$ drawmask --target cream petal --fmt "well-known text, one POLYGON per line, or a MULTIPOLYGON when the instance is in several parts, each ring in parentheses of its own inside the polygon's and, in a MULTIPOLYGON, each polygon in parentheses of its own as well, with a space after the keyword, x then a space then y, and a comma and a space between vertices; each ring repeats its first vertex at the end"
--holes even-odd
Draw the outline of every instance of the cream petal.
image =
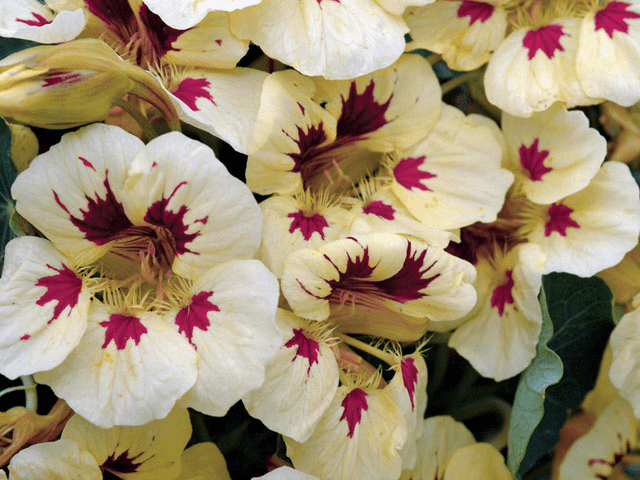
POLYGON ((276 469, 262 476, 258 477, 255 477, 251 480, 318 480, 318 478, 293 469, 287 466, 283 466, 276 469))
POLYGON ((493 446, 487 443, 476 443, 478 444, 468 445, 457 449, 450 458, 445 468, 445 472, 443 480, 483 480, 487 479, 498 480, 512 480, 513 477, 505 465, 504 458, 500 452, 493 446))
POLYGON ((391 189, 415 217, 432 227, 446 230, 463 227, 478 221, 490 222, 495 220, 504 203, 504 197, 514 178, 510 172, 500 167, 503 151, 490 126, 483 121, 476 121, 473 115, 467 116, 453 107, 444 104, 440 119, 428 136, 410 149, 399 152, 392 174, 394 179, 391 189))
POLYGON ((28 169, 21 173, 12 186, 12 197, 16 199, 18 212, 49 238, 55 246, 76 263, 86 265, 100 258, 108 249, 107 245, 114 235, 130 225, 125 215, 122 203, 122 193, 126 172, 135 154, 144 148, 142 141, 118 127, 101 124, 94 124, 63 136, 60 142, 52 147, 49 151, 35 158, 28 169))
POLYGON ((9 473, 12 480, 32 480, 36 479, 59 480, 102 480, 102 474, 96 461, 91 454, 83 450, 72 440, 65 439, 52 442, 36 444, 20 451, 13 458, 9 466, 9 473))
POLYGON ((247 154, 253 138, 253 132, 257 116, 263 82, 268 75, 263 72, 246 68, 237 68, 230 70, 205 70, 200 68, 193 70, 172 89, 172 101, 179 111, 181 120, 208 132, 228 143, 239 152, 247 154))
POLYGON ((211 442, 202 442, 191 446, 185 450, 182 456, 182 471, 178 480, 231 480, 224 457, 216 445, 211 442))
POLYGON ((350 79, 389 66, 403 53, 405 43, 404 34, 409 30, 400 16, 392 14, 370 0, 355 0, 347 3, 334 0, 264 0, 258 5, 231 13, 231 31, 239 38, 249 39, 260 47, 267 55, 293 67, 305 75, 313 76, 317 75, 330 79, 350 79))
POLYGON ((172 132, 156 138, 146 146, 144 152, 137 156, 129 172, 122 196, 127 217, 136 225, 155 225, 164 226, 170 230, 176 244, 176 256, 172 266, 174 273, 191 279, 217 264, 231 259, 252 257, 259 248, 262 218, 258 205, 248 188, 239 180, 231 176, 210 148, 177 132, 172 132))
POLYGON ((137 480, 176 479, 180 473, 182 453, 191 435, 191 426, 187 410, 175 408, 162 420, 155 420, 140 426, 128 426, 105 429, 96 426, 78 415, 73 415, 62 432, 62 439, 68 439, 77 443, 81 449, 90 453, 102 469, 116 474, 119 478, 137 480))
POLYGON ((46 44, 66 42, 71 40, 81 33, 86 23, 82 9, 76 9, 72 11, 62 11, 56 14, 49 8, 36 0, 4 0, 0 6, 0 36, 24 39, 46 44))
POLYGON ((308 439, 320 418, 331 402, 338 388, 339 372, 335 356, 321 330, 315 329, 290 312, 278 310, 277 321, 285 337, 285 342, 277 354, 267 365, 264 384, 244 397, 243 402, 249 414, 260 420, 270 429, 293 439, 298 442, 303 442, 308 439))
POLYGON ((640 78, 636 67, 640 59, 640 5, 636 0, 607 2, 606 6, 596 12, 591 12, 584 17, 581 23, 579 33, 579 45, 577 53, 576 66, 577 75, 584 90, 591 97, 607 99, 624 106, 631 106, 640 100, 640 78))
POLYGON ((60 366, 50 371, 38 373, 35 380, 50 386, 59 398, 63 398, 73 410, 97 426, 108 428, 115 425, 141 425, 155 419, 163 418, 170 412, 176 401, 195 383, 197 375, 196 354, 186 339, 181 338, 163 318, 152 312, 142 313, 139 317, 120 313, 94 299, 89 314, 89 325, 80 343, 60 366))
POLYGON ((294 467, 306 473, 314 475, 323 480, 335 480, 361 478, 377 480, 398 478, 401 472, 401 460, 398 452, 406 440, 406 425, 401 412, 385 390, 380 389, 374 390, 341 386, 309 439, 302 444, 286 437, 287 455, 292 460, 294 467))
POLYGON ((87 326, 88 312, 91 295, 78 275, 65 257, 46 240, 34 237, 20 237, 9 242, 6 247, 4 269, 0 285, 0 373, 11 378, 53 368, 60 364, 79 342, 87 326))
POLYGON ((630 403, 636 417, 640 417, 640 368, 637 353, 640 342, 640 309, 636 309, 624 315, 613 331, 610 339, 612 351, 612 362, 609 374, 611 381, 622 397, 630 403))
POLYGON ((195 26, 207 16, 208 12, 217 10, 226 11, 231 11, 258 4, 262 0, 175 0, 169 3, 164 0, 143 0, 150 10, 162 18, 165 23, 173 28, 182 29, 187 29, 195 26))
POLYGON ((590 128, 586 115, 580 111, 568 111, 559 104, 555 104, 543 112, 535 113, 529 118, 514 117, 505 113, 502 117, 502 126, 508 145, 507 163, 503 165, 516 175, 523 191, 531 201, 543 204, 549 204, 586 187, 598 171, 607 151, 607 142, 597 130, 590 128))
POLYGON ((195 384, 180 401, 180 405, 187 406, 212 416, 223 416, 233 404, 250 391, 260 386, 264 382, 266 365, 277 352, 282 343, 282 336, 274 321, 278 299, 278 286, 276 278, 258 260, 238 260, 224 263, 210 270, 196 280, 191 288, 193 294, 190 304, 180 309, 175 318, 173 327, 190 342, 197 354, 198 378, 195 384))
POLYGON ((511 115, 528 117, 534 112, 545 110, 556 102, 560 102, 569 108, 578 105, 590 105, 602 101, 586 95, 579 81, 575 68, 576 54, 578 46, 578 19, 563 19, 536 29, 523 28, 512 31, 496 50, 490 60, 485 74, 484 81, 487 97, 490 102, 511 115))
POLYGON ((536 347, 542 323, 542 315, 537 297, 540 289, 545 258, 540 246, 533 244, 520 244, 505 256, 497 252, 492 259, 480 256, 476 267, 478 274, 475 286, 478 292, 478 302, 470 314, 464 319, 464 323, 455 330, 448 344, 469 361, 481 375, 500 381, 515 376, 527 367, 536 354, 536 347))

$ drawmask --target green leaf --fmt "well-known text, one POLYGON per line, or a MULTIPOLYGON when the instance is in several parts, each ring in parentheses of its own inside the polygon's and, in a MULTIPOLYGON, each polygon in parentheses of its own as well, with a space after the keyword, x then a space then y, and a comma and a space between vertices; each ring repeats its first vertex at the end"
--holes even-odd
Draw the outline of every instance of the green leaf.
POLYGON ((544 404, 545 390, 551 385, 556 383, 561 379, 563 372, 563 365, 557 354, 548 348, 547 344, 552 336, 554 330, 552 321, 548 312, 544 286, 540 292, 539 298, 541 306, 543 321, 538 343, 536 357, 522 375, 516 393, 509 428, 508 452, 507 463, 512 473, 516 474, 525 456, 530 437, 544 416, 544 404))
POLYGON ((3 259, 5 246, 13 236, 10 226, 10 222, 11 216, 14 210, 14 203, 11 197, 11 186, 17 176, 17 171, 11 159, 11 141, 12 143, 11 131, 6 122, 0 116, 0 259, 3 259))
POLYGON ((548 317, 543 323, 552 322, 552 333, 545 346, 558 356, 563 371, 561 380, 547 383, 537 398, 533 397, 530 386, 530 375, 544 375, 545 371, 529 373, 530 368, 537 369, 538 356, 524 373, 517 391, 513 414, 510 433, 514 435, 514 454, 509 456, 509 467, 519 478, 536 465, 539 460, 552 451, 558 440, 558 432, 566 420, 568 410, 577 408, 594 385, 598 374, 600 362, 610 334, 614 326, 612 318, 612 293, 600 278, 584 278, 562 273, 553 273, 543 277, 540 301, 545 315, 545 300, 548 317), (526 450, 522 456, 523 445, 526 450))
POLYGON ((40 44, 32 41, 15 38, 0 37, 0 60, 6 57, 9 55, 28 48, 40 45, 40 44))

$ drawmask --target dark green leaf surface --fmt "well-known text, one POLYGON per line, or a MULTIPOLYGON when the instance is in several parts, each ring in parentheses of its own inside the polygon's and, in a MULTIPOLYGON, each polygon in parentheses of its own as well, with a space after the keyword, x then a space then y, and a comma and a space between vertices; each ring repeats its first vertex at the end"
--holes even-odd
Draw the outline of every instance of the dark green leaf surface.
POLYGON ((14 206, 14 202, 11 198, 11 187, 17 175, 17 171, 11 159, 11 132, 8 126, 4 120, 0 117, 0 259, 3 259, 5 246, 13 236, 9 223, 14 206))

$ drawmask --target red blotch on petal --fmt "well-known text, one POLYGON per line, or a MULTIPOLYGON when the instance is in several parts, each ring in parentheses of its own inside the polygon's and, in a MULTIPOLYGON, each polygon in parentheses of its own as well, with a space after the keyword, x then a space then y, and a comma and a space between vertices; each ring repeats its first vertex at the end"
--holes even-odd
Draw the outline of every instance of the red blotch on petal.
POLYGON ((562 237, 566 236, 566 228, 580 228, 580 225, 571 218, 570 215, 574 210, 563 204, 554 204, 549 207, 547 215, 548 215, 548 219, 545 225, 545 236, 549 236, 554 232, 558 232, 562 237))
POLYGON ((27 340, 32 337, 28 334, 26 334, 21 337, 20 336, 20 340, 27 340))
POLYGON ((49 87, 63 84, 66 86, 72 85, 80 82, 83 78, 80 73, 62 72, 56 72, 52 73, 46 74, 43 80, 43 87, 49 87))
POLYGON ((196 104, 197 99, 204 98, 209 101, 214 105, 216 104, 208 89, 211 84, 206 78, 187 78, 178 85, 176 90, 172 94, 186 104, 192 111, 200 111, 196 104))
POLYGON ((393 220, 394 218, 395 211, 393 207, 381 201, 374 201, 363 207, 363 213, 368 214, 373 214, 381 218, 388 220, 393 220))
POLYGON ((95 167, 93 166, 91 162, 90 162, 86 159, 82 157, 78 157, 79 159, 82 163, 85 166, 92 169, 92 170, 96 171, 95 167))
POLYGON ((500 316, 504 315, 505 305, 510 304, 511 306, 514 302, 512 294, 512 290, 514 286, 514 282, 512 278, 512 270, 506 270, 507 282, 496 287, 493 292, 490 301, 492 307, 497 309, 500 316))
POLYGON ((553 170, 552 168, 546 167, 543 162, 549 156, 549 151, 545 150, 539 151, 539 140, 537 137, 529 148, 523 144, 519 148, 520 163, 523 169, 527 171, 531 181, 541 181, 543 176, 553 170))
POLYGON ((457 11, 457 17, 462 18, 469 15, 470 21, 469 25, 472 25, 479 20, 483 23, 487 21, 494 13, 495 7, 490 4, 478 1, 464 0, 459 7, 457 11))
POLYGON ((119 455, 117 457, 114 452, 108 457, 101 466, 101 469, 109 471, 117 475, 117 474, 132 473, 137 472, 139 467, 147 461, 145 460, 136 463, 135 460, 136 460, 145 453, 143 451, 134 456, 130 457, 127 449, 119 455))
POLYGON ((628 3, 617 1, 612 1, 603 9, 597 12, 594 19, 595 21, 595 30, 604 29, 611 39, 615 31, 619 31, 623 33, 628 33, 628 25, 626 22, 627 19, 635 19, 640 18, 640 15, 634 12, 626 10, 632 5, 628 3))
POLYGON ((560 43, 560 39, 564 34, 561 25, 551 24, 535 30, 529 30, 523 38, 523 46, 528 49, 528 59, 532 60, 536 54, 540 49, 549 59, 553 58, 556 51, 564 51, 564 49, 560 43))
POLYGON ((313 233, 318 233, 323 241, 325 237, 323 230, 328 227, 328 222, 323 216, 318 213, 316 213, 308 217, 304 211, 300 210, 300 211, 288 214, 287 217, 293 219, 289 228, 289 233, 293 233, 297 228, 301 233, 305 241, 307 241, 312 237, 313 233))
POLYGON ((436 177, 437 175, 427 172, 419 170, 418 167, 424 163, 426 156, 421 156, 416 158, 412 157, 401 159, 395 167, 393 171, 396 181, 402 186, 408 190, 415 188, 425 191, 433 191, 421 182, 436 177))
POLYGON ((366 411, 368 408, 368 404, 366 399, 367 395, 365 391, 359 388, 356 388, 348 393, 343 400, 341 404, 343 411, 340 421, 345 420, 347 421, 349 431, 348 436, 352 439, 356 426, 361 422, 362 411, 366 411))
POLYGON ((47 267, 57 273, 53 275, 41 278, 36 282, 35 286, 44 287, 48 290, 36 301, 37 305, 42 306, 55 300, 58 304, 54 307, 53 316, 48 322, 49 324, 59 317, 59 316, 67 307, 72 308, 76 306, 82 289, 82 280, 71 270, 65 264, 59 269, 47 264, 47 267))
POLYGON ((118 350, 124 350, 129 339, 133 340, 136 346, 139 344, 141 336, 147 333, 147 329, 137 317, 119 314, 111 314, 108 321, 100 322, 100 325, 106 329, 105 336, 105 341, 101 348, 105 349, 112 340, 118 350))
MULTIPOLYGON (((318 124, 311 125, 307 131, 303 130, 300 126, 297 126, 297 139, 294 140, 298 147, 299 153, 289 153, 288 156, 295 162, 294 166, 291 170, 291 172, 297 173, 301 172, 304 165, 307 160, 312 160, 315 154, 319 152, 319 146, 328 139, 324 130, 322 121, 318 124)), ((289 136, 286 132, 282 131, 288 136, 289 136)))
POLYGON ((408 357, 402 359, 400 366, 404 385, 410 398, 412 410, 415 410, 415 389, 418 379, 418 369, 416 368, 414 358, 408 357))
POLYGON ((219 308, 208 300, 213 295, 212 291, 207 292, 200 292, 192 297, 190 304, 182 308, 177 314, 175 322, 179 328, 179 332, 185 335, 190 343, 194 346, 192 339, 194 328, 198 328, 205 332, 211 324, 208 318, 208 312, 220 312, 219 308))
POLYGON ((16 18, 16 22, 20 22, 30 26, 38 26, 38 27, 50 24, 52 23, 51 21, 46 19, 41 15, 34 12, 31 12, 32 17, 33 15, 34 20, 28 20, 16 18))
POLYGON ((378 129, 387 123, 385 115, 393 96, 392 94, 385 103, 378 103, 373 94, 375 84, 372 79, 364 92, 358 94, 355 80, 351 82, 348 99, 342 98, 342 111, 337 124, 337 137, 360 137, 378 129))
POLYGON ((293 329, 293 337, 286 342, 284 346, 287 348, 297 348, 294 358, 292 358, 292 363, 299 356, 306 358, 309 364, 307 371, 308 375, 311 367, 314 363, 318 363, 318 359, 319 343, 315 340, 306 336, 303 329, 293 329))

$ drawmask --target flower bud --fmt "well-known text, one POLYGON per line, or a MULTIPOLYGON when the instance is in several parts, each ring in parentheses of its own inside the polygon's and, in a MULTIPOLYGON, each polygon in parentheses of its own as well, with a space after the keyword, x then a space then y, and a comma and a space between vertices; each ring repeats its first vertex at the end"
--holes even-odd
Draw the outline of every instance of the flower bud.
POLYGON ((145 71, 124 61, 104 41, 93 39, 83 39, 52 46, 39 46, 20 51, 0 61, 0 114, 12 122, 53 129, 71 128, 105 119, 116 101, 128 93, 146 100, 159 110, 173 129, 180 129, 176 114, 169 99, 155 79, 145 71))

